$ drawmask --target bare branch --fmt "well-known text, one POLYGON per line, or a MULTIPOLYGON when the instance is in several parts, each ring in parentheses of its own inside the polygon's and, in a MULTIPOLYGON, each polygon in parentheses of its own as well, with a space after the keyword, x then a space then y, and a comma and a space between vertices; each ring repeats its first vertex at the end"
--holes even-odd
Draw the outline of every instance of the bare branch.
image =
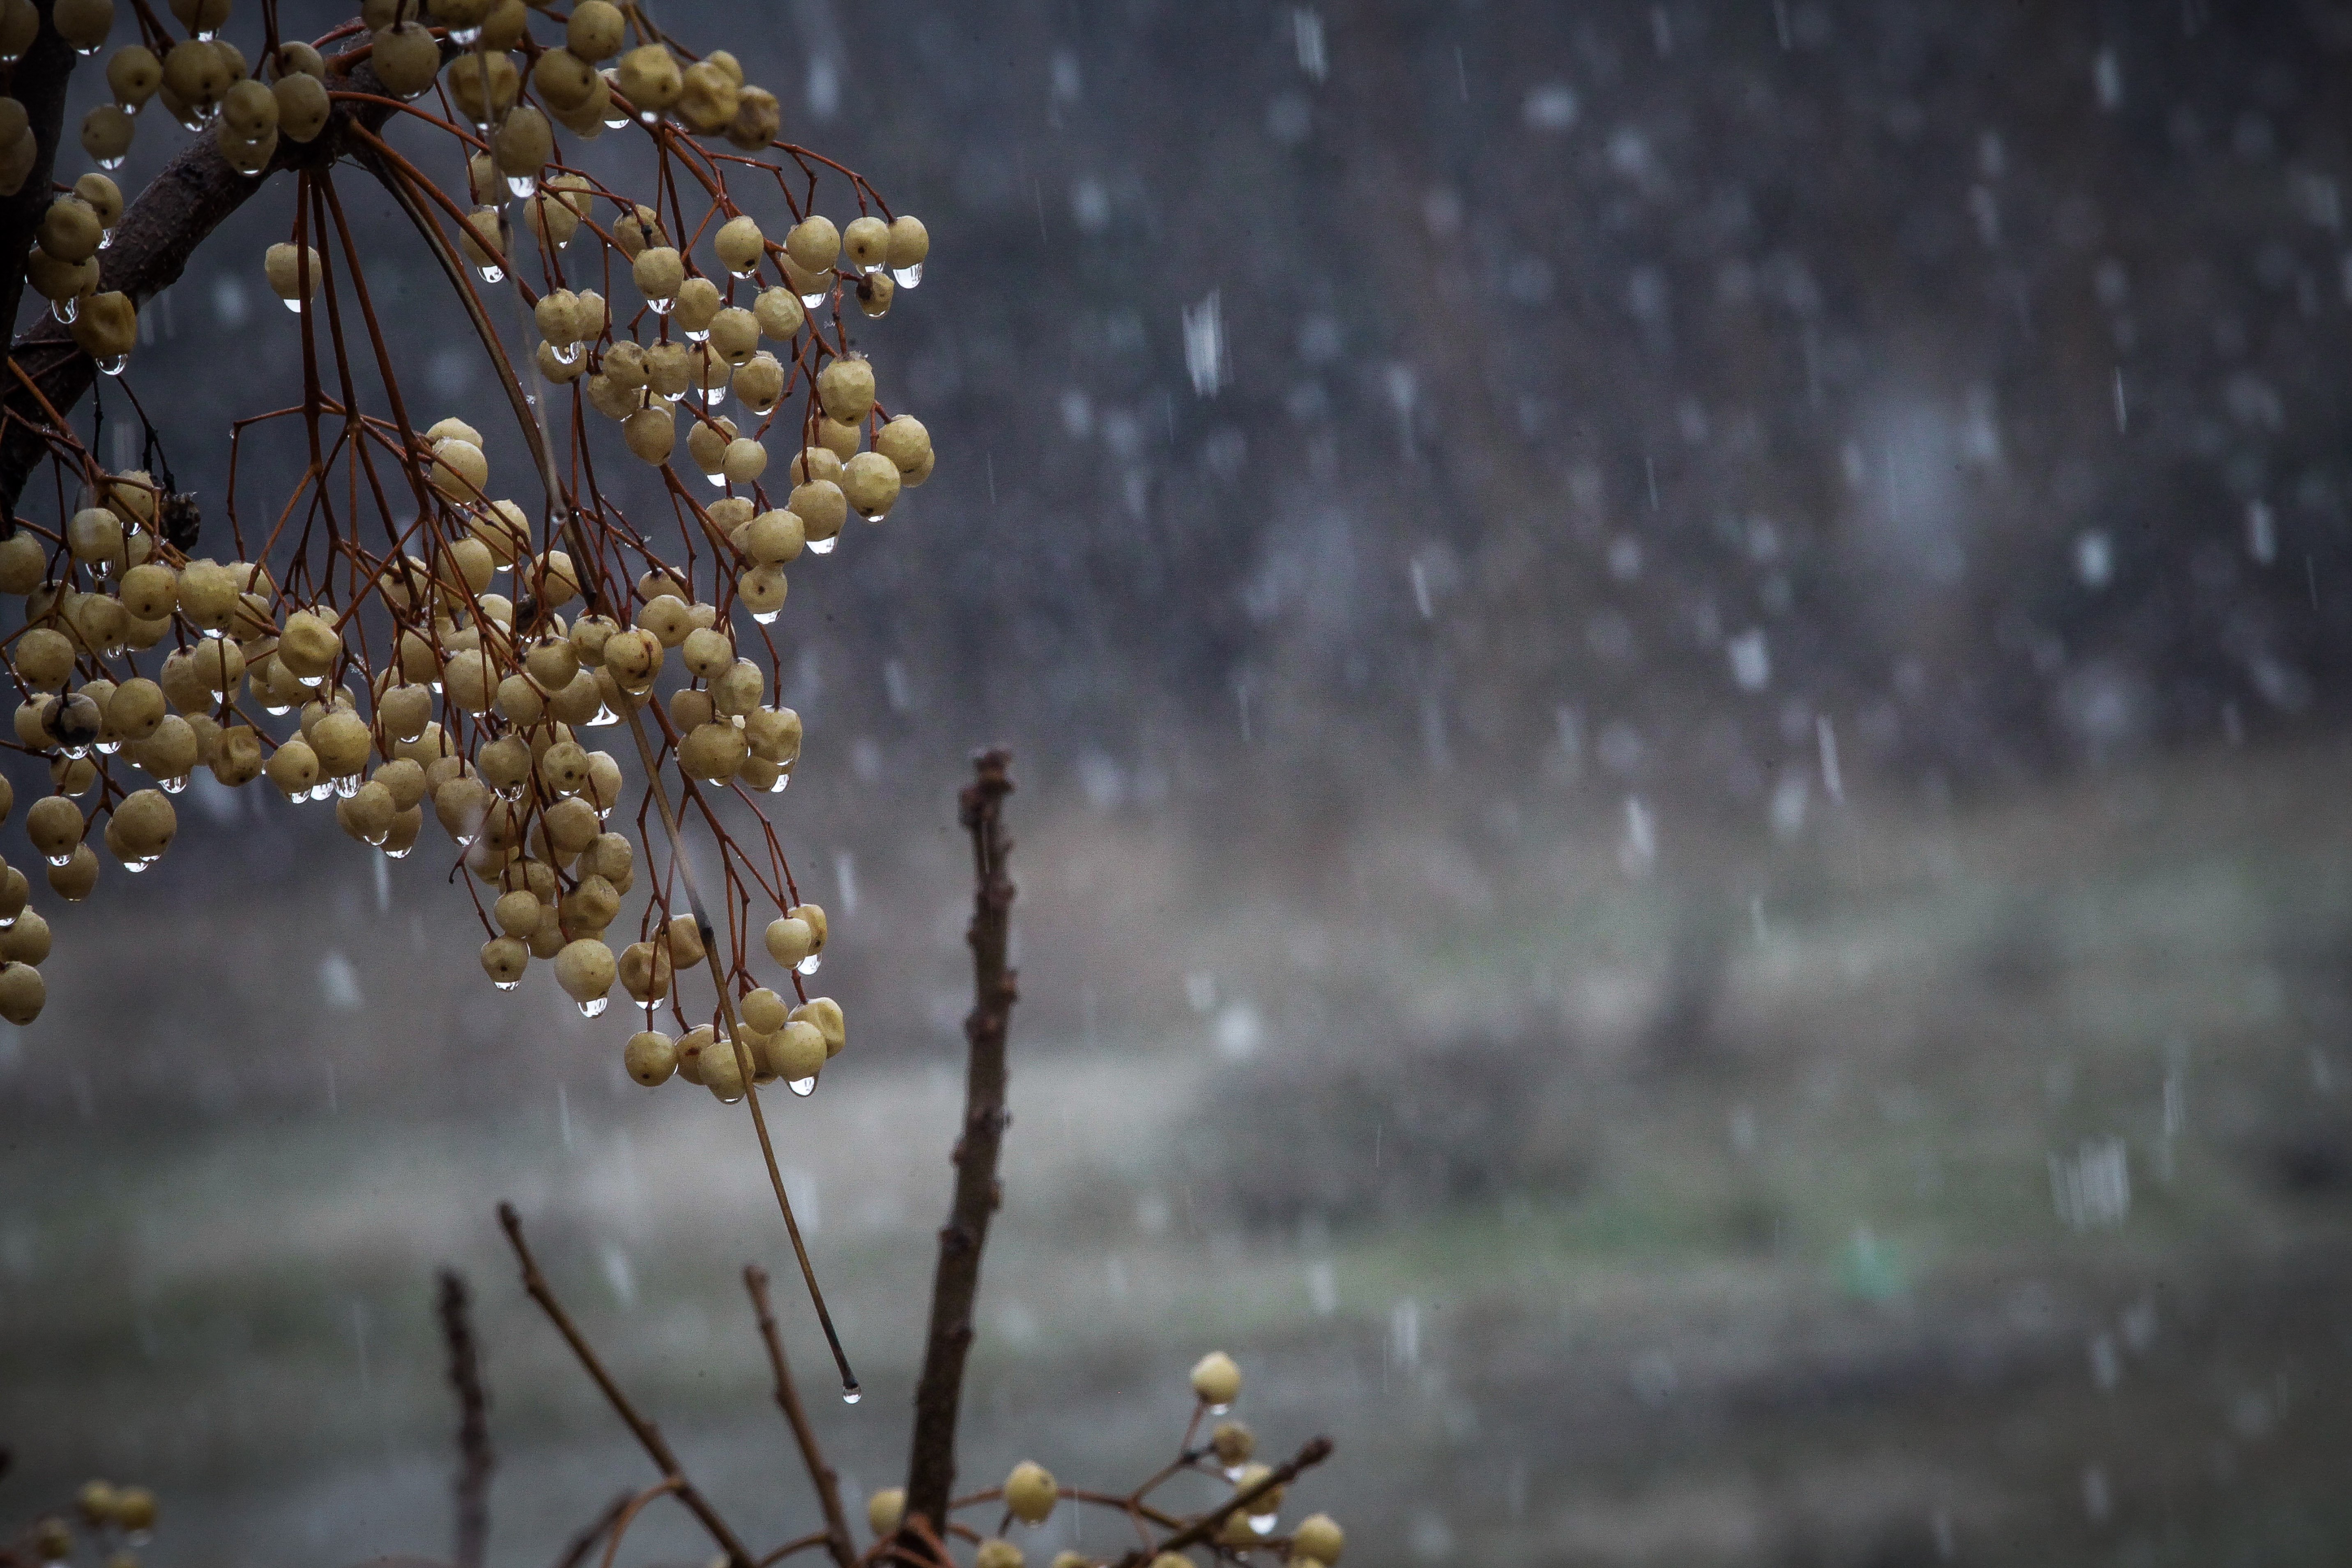
POLYGON ((651 1458, 684 1506, 696 1515, 734 1568, 752 1568, 753 1560, 731 1529, 686 1478, 677 1458, 654 1424, 639 1415, 616 1384, 548 1285, 524 1239, 518 1213, 510 1203, 500 1203, 499 1219, 520 1264, 523 1287, 566 1340, 584 1369, 651 1458))
POLYGON ((462 1275, 445 1268, 439 1274, 438 1312, 448 1352, 448 1377, 460 1403, 460 1422, 457 1436, 459 1466, 454 1481, 456 1521, 453 1558, 456 1568, 482 1568, 488 1526, 488 1495, 494 1463, 487 1420, 487 1401, 470 1317, 470 1294, 462 1275))
POLYGON ((857 1553, 840 1500, 837 1475, 824 1458, 798 1396, 770 1302, 766 1272, 754 1265, 747 1265, 743 1277, 754 1307, 758 1328, 773 1373, 775 1397, 791 1427, 818 1499, 827 1527, 816 1539, 824 1542, 839 1568, 856 1568, 857 1553))
POLYGON ((553 1568, 580 1568, 595 1546, 629 1509, 634 1494, 625 1491, 617 1495, 599 1516, 575 1536, 553 1564, 553 1568))
POLYGON ((964 1127, 951 1156, 957 1173, 950 1219, 940 1231, 925 1361, 918 1390, 902 1548, 919 1551, 922 1539, 910 1531, 918 1521, 943 1530, 955 1472, 955 1436, 965 1362, 973 1337, 972 1316, 988 1225, 1003 1196, 997 1173, 1006 1114, 1006 1045, 1011 1008, 1017 997, 1017 975, 1006 963, 1009 915, 1015 890, 1003 868, 1012 845, 1002 827, 1002 802, 1014 788, 1008 773, 1009 753, 999 748, 975 758, 976 778, 961 794, 961 819, 972 839, 976 888, 968 937, 974 962, 974 1005, 967 1019, 968 1064, 964 1127))

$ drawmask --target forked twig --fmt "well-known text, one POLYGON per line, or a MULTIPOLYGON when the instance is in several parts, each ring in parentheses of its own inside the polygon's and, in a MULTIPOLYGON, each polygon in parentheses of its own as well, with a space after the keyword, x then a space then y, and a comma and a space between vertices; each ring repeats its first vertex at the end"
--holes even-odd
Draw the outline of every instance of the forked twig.
POLYGON ((553 1564, 551 1568, 580 1568, 597 1543, 628 1509, 634 1494, 625 1491, 616 1495, 599 1516, 575 1536, 553 1564))
POLYGON ((731 1568, 753 1568, 754 1559, 714 1508, 688 1480, 677 1458, 654 1424, 640 1415, 611 1377, 541 1274, 523 1236, 519 1215, 510 1202, 499 1205, 499 1220, 520 1264, 523 1287, 566 1340, 585 1370, 660 1470, 683 1504, 697 1517, 725 1555, 731 1568))

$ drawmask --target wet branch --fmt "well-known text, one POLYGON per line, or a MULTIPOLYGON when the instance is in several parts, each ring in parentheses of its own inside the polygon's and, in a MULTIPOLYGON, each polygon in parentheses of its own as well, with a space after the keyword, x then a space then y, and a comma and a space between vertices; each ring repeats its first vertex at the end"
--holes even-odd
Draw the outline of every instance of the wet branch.
POLYGON ((460 1422, 457 1436, 459 1464, 454 1483, 456 1521, 453 1561, 456 1568, 482 1568, 488 1525, 488 1488, 494 1463, 487 1419, 487 1401, 470 1317, 470 1295, 463 1276, 446 1268, 439 1273, 438 1313, 448 1352, 448 1378, 459 1400, 460 1422))
POLYGON ((898 1543, 903 1552, 920 1554, 927 1545, 918 1525, 945 1530, 955 1470, 955 1435, 965 1363, 973 1336, 972 1315, 989 1222, 1003 1198, 997 1171, 1005 1123, 1006 1043, 1011 1008, 1017 997, 1017 974, 1006 964, 1009 916, 1015 890, 1004 869, 1012 841, 1003 832, 1001 805, 1014 787, 1008 774, 1009 753, 999 748, 975 758, 975 780, 961 793, 961 820, 972 839, 976 888, 968 937, 974 963, 974 1005, 966 1021, 968 1068, 963 1128, 950 1158, 957 1169, 950 1215, 941 1231, 924 1363, 918 1388, 905 1519, 898 1543))
MULTIPOLYGON (((394 110, 389 103, 361 103, 354 109, 339 102, 330 124, 310 145, 283 141, 269 173, 245 176, 228 165, 215 136, 197 134, 126 207, 110 245, 99 253, 101 290, 121 291, 142 306, 180 278, 190 258, 226 219, 268 184, 271 173, 298 164, 322 166, 335 157, 351 125, 376 130, 394 110)), ((68 328, 46 312, 10 351, 32 384, 10 384, 0 401, 9 417, 0 443, 0 522, 9 529, 25 483, 49 449, 41 430, 52 423, 43 402, 68 415, 93 384, 96 363, 74 342, 68 328)), ((11 245, 8 280, 21 290, 24 258, 49 196, 50 156, 58 133, 53 122, 25 191, 38 191, 38 203, 18 245, 11 224, 19 197, 0 207, 0 241, 11 245)), ((331 90, 383 91, 370 63, 338 56, 327 61, 331 90)), ((47 26, 18 68, 19 74, 57 36, 47 26)), ((56 88, 61 106, 64 86, 60 73, 56 88)))
POLYGON ((612 1378, 548 1285, 524 1239, 518 1213, 510 1203, 500 1203, 499 1219, 520 1262, 524 1288, 565 1339, 584 1369, 640 1443, 684 1506, 692 1511, 721 1550, 731 1568, 752 1568, 752 1557, 722 1518, 686 1478, 677 1458, 655 1425, 639 1415, 612 1378))

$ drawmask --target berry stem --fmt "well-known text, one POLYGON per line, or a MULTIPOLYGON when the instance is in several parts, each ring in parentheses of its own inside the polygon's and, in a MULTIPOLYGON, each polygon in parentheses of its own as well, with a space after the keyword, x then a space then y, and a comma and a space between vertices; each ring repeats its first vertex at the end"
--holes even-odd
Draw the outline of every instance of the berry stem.
POLYGON ((743 1277, 754 1308, 757 1325, 774 1376, 774 1395, 792 1429, 826 1521, 826 1529, 761 1561, 768 1563, 788 1552, 817 1542, 825 1544, 839 1568, 856 1568, 858 1556, 840 1500, 837 1476, 824 1456, 798 1395, 771 1306, 766 1272, 754 1265, 746 1265, 743 1277))

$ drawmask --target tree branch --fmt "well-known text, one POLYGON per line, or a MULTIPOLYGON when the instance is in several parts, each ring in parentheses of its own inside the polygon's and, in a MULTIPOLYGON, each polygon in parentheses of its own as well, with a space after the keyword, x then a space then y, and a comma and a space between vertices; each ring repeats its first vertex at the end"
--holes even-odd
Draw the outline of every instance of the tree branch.
MULTIPOLYGON (((142 306, 180 278, 194 253, 230 215, 266 185, 271 174, 299 164, 325 164, 340 154, 346 130, 354 123, 373 132, 394 110, 388 103, 362 103, 354 109, 339 101, 328 127, 308 145, 282 140, 269 172, 251 177, 230 168, 214 134, 196 134, 126 208, 110 245, 99 253, 102 290, 121 290, 142 306)), ((47 314, 13 345, 12 354, 56 411, 69 414, 97 376, 95 362, 74 342, 68 328, 47 314)), ((40 429, 49 423, 39 398, 22 384, 7 386, 0 406, 15 416, 0 440, 0 513, 12 530, 15 509, 26 480, 48 450, 40 429)), ((330 90, 383 91, 370 61, 342 55, 328 61, 330 90)), ((47 204, 53 130, 25 190, 39 189, 39 204, 29 222, 36 226, 47 204)), ((32 241, 33 226, 26 227, 22 244, 6 252, 16 284, 21 289, 24 257, 32 241)), ((54 31, 46 26, 26 61, 54 40, 54 31)), ((15 243, 5 224, 14 207, 0 207, 0 238, 15 243)))
POLYGON ((951 1156, 957 1170, 950 1215, 940 1232, 925 1360, 919 1381, 901 1548, 919 1552, 926 1543, 914 1528, 919 1521, 944 1531, 955 1471, 955 1433, 966 1359, 974 1333, 971 1318, 989 1222, 1003 1199, 997 1172, 1006 1114, 1006 1044, 1011 1007, 1017 997, 1017 974, 1006 965, 1009 915, 1015 890, 1003 868, 1012 846, 1003 828, 1001 804, 1014 787, 1008 774, 1009 753, 999 748, 975 758, 975 780, 961 793, 961 820, 972 840, 976 888, 968 938, 974 962, 974 1005, 967 1018, 968 1066, 964 1127, 951 1156))
POLYGON ((752 1568, 753 1559, 721 1517, 685 1477, 677 1458, 655 1425, 639 1415, 616 1384, 548 1285, 524 1239, 518 1213, 510 1203, 500 1203, 498 1213, 500 1223, 520 1264, 523 1287, 566 1340, 584 1369, 673 1488, 681 1503, 693 1512, 724 1553, 731 1568, 752 1568))
POLYGON ((773 1371, 775 1397, 790 1426, 819 1500, 826 1527, 822 1538, 839 1568, 856 1568, 858 1554, 840 1500, 837 1475, 824 1458, 797 1394, 769 1300, 767 1274, 756 1265, 747 1265, 743 1276, 754 1307, 758 1328, 773 1371))
POLYGON ((488 1525, 488 1494, 494 1463, 487 1421, 487 1401, 469 1313, 469 1293, 462 1275, 446 1268, 439 1272, 438 1311, 448 1352, 448 1377, 460 1403, 460 1423, 457 1435, 459 1464, 455 1481, 456 1524, 453 1560, 456 1568, 482 1568, 488 1525))

